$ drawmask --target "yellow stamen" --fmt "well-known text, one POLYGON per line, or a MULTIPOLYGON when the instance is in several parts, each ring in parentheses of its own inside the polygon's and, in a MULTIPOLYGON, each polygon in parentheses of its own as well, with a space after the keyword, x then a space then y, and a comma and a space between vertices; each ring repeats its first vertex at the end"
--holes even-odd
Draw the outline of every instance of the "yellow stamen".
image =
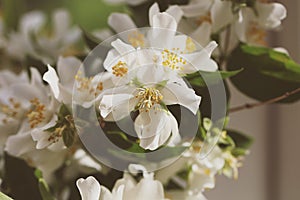
POLYGON ((29 121, 30 127, 33 128, 35 127, 42 122, 45 118, 44 114, 45 110, 45 105, 41 104, 39 100, 36 98, 35 98, 30 101, 30 102, 33 108, 27 113, 27 117, 29 121))
POLYGON ((2 113, 6 115, 7 116, 3 119, 2 120, 3 123, 7 123, 10 117, 11 118, 16 118, 18 114, 18 110, 20 109, 21 105, 20 103, 14 100, 14 98, 10 98, 9 100, 9 104, 8 105, 4 104, 0 104, 0 109, 2 113))
POLYGON ((143 34, 138 31, 136 31, 134 32, 130 34, 129 33, 128 39, 129 43, 134 47, 144 47, 145 45, 145 43, 144 34, 143 34))
POLYGON ((187 53, 191 53, 195 51, 196 50, 196 46, 195 43, 194 43, 192 38, 188 37, 186 40, 186 49, 187 53))
MULTIPOLYGON (((178 56, 178 54, 173 51, 171 51, 167 49, 165 49, 164 51, 163 49, 162 56, 163 60, 162 65, 166 67, 169 67, 174 70, 179 70, 183 68, 179 65, 181 64, 186 64, 186 62, 183 58, 178 56)), ((177 48, 175 49, 172 50, 178 51, 179 49, 177 48)), ((182 51, 181 53, 183 53, 182 51)))
POLYGON ((64 127, 59 127, 55 128, 54 132, 52 132, 48 139, 48 141, 54 143, 58 142, 58 140, 62 137, 62 133, 66 127, 67 126, 62 126, 64 127))
POLYGON ((114 75, 118 77, 122 77, 127 74, 128 70, 128 69, 125 62, 119 61, 116 65, 112 67, 113 73, 114 75))
POLYGON ((141 113, 142 112, 144 111, 147 112, 156 104, 160 104, 160 103, 163 98, 163 97, 159 90, 156 89, 151 87, 150 88, 142 87, 144 88, 139 88, 138 91, 137 95, 135 97, 140 100, 139 101, 137 105, 137 107, 141 113))

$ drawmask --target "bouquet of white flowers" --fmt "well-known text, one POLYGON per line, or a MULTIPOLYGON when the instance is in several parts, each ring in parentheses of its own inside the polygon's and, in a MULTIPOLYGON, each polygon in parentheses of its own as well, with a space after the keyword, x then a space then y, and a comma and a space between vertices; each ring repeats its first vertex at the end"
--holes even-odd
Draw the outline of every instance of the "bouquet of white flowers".
POLYGON ((91 31, 83 26, 75 23, 68 11, 63 9, 53 10, 49 18, 46 12, 27 9, 12 23, 11 17, 3 16, 0 25, 0 36, 1 66, 0 77, 1 177, 1 188, 0 199, 36 199, 51 200, 55 199, 110 200, 157 200, 168 199, 177 200, 205 199, 204 192, 215 187, 215 177, 220 174, 237 180, 238 170, 252 143, 251 137, 227 127, 230 113, 272 103, 288 103, 300 100, 300 66, 292 60, 285 49, 267 47, 267 31, 278 28, 287 14, 284 5, 261 0, 192 0, 188 1, 164 0, 157 1, 135 0, 106 0, 106 4, 99 0, 102 10, 114 8, 113 4, 122 4, 126 12, 110 12, 107 21, 109 27, 100 27, 91 31), (230 91, 227 85, 228 80, 243 93, 260 102, 229 108, 230 91))

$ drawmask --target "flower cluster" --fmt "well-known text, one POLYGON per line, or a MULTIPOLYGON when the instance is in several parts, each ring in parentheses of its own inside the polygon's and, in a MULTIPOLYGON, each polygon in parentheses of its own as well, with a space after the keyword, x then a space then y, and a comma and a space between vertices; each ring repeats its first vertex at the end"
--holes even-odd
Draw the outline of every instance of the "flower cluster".
MULTIPOLYGON (((220 175, 238 179, 238 170, 245 155, 249 153, 251 138, 227 128, 226 107, 219 106, 215 108, 211 96, 220 83, 224 91, 223 79, 236 75, 241 71, 219 71, 226 68, 226 64, 235 48, 244 43, 255 45, 266 45, 266 31, 280 26, 281 22, 286 16, 286 9, 280 4, 267 2, 260 0, 192 0, 179 5, 169 5, 154 3, 147 8, 149 28, 139 29, 134 8, 150 4, 144 0, 107 0, 108 3, 128 3, 132 9, 133 19, 125 13, 112 13, 107 20, 112 31, 102 30, 88 34, 72 24, 70 14, 64 10, 55 11, 49 24, 44 13, 40 11, 31 11, 22 17, 16 30, 5 32, 1 20, 0 27, 0 35, 1 65, 26 67, 28 71, 17 68, 18 73, 5 69, 0 72, 0 92, 1 162, 8 162, 6 157, 15 157, 25 161, 27 165, 34 168, 44 176, 36 175, 39 179, 41 196, 46 200, 53 195, 59 199, 75 198, 69 183, 75 187, 75 179, 82 200, 110 200, 167 199, 178 200, 205 199, 204 192, 215 187, 215 176, 220 175), (127 157, 99 145, 100 149, 129 162, 128 170, 121 174, 113 169, 104 165, 81 140, 81 137, 92 137, 85 133, 86 127, 98 124, 108 137, 123 150, 145 158, 150 153, 168 149, 170 153, 157 163, 151 160, 143 165, 132 161, 127 157), (98 59, 99 63, 87 63, 81 58, 88 57, 88 50, 96 39, 106 39, 107 35, 112 36, 113 32, 117 34, 106 41, 103 49, 105 56, 98 59), (75 115, 92 109, 96 116, 96 122, 75 115), (118 123, 124 123, 124 119, 132 121, 132 132, 128 133, 119 128, 118 123), (194 132, 191 127, 181 128, 188 121, 192 121, 193 116, 198 123, 194 132), (212 112, 216 109, 224 110, 224 115, 215 117, 212 112), (186 111, 191 118, 185 118, 179 109, 186 111), (115 174, 111 178, 114 184, 107 184, 110 174, 115 174), (91 75, 84 68, 98 72, 91 75)), ((7 179, 5 171, 1 171, 2 179, 7 179)))

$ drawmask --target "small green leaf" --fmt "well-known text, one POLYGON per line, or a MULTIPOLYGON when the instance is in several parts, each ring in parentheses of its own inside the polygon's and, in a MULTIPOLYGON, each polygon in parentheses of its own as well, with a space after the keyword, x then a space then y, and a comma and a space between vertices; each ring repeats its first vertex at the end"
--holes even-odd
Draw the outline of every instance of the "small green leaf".
POLYGON ((72 129, 68 128, 64 128, 62 132, 63 140, 63 141, 65 145, 65 146, 69 148, 70 147, 74 144, 75 138, 75 131, 72 129))
POLYGON ((1 192, 0 192, 0 200, 14 200, 3 193, 1 192))
POLYGON ((37 168, 34 172, 35 177, 38 179, 43 178, 42 172, 38 169, 37 168))
POLYGON ((44 179, 41 178, 37 181, 39 181, 39 187, 40 193, 42 197, 43 200, 54 200, 54 197, 53 197, 47 184, 44 179))
POLYGON ((64 104, 62 104, 59 110, 58 117, 59 115, 59 120, 61 120, 65 118, 66 116, 71 115, 71 113, 68 107, 64 104))
POLYGON ((43 200, 55 200, 55 199, 52 195, 50 191, 49 187, 45 180, 43 179, 42 172, 38 169, 36 169, 34 173, 36 177, 38 180, 38 182, 39 190, 43 200))
POLYGON ((253 142, 253 138, 249 136, 234 130, 227 130, 227 135, 231 137, 232 138, 234 142, 236 147, 239 148, 245 149, 249 149, 253 142))

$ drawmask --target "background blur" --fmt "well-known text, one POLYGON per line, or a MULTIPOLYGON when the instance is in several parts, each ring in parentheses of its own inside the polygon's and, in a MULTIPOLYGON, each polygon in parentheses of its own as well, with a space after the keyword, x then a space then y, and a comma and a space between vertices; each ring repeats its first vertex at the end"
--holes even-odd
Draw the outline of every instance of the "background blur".
MULTIPOLYGON (((299 144, 300 138, 300 102, 296 104, 286 105, 274 105, 256 108, 251 110, 245 110, 231 115, 231 119, 230 126, 247 134, 252 135, 255 139, 250 155, 246 157, 243 168, 241 168, 238 181, 228 179, 224 177, 218 177, 215 189, 205 193, 209 200, 218 200, 222 199, 229 200, 295 200, 300 199, 300 148, 299 144)), ((1 0, 0 3, 1 8, 6 7, 1 14, 7 19, 7 23, 12 27, 17 27, 17 18, 24 9, 32 9, 41 8, 49 12, 55 8, 63 6, 69 9, 76 23, 79 23, 84 29, 89 30, 104 27, 109 13, 113 11, 118 11, 127 12, 126 8, 121 6, 115 7, 107 6, 103 6, 100 0, 5 0, 1 0)), ((275 47, 281 46, 287 49, 293 58, 300 63, 300 21, 300 1, 294 0, 280 0, 288 9, 288 17, 284 21, 281 32, 270 33, 270 44, 275 47)), ((231 106, 234 106, 255 101, 244 96, 231 86, 233 99, 232 97, 231 106)))
MULTIPOLYGON (((235 113, 231 117, 231 126, 253 136, 255 140, 251 150, 251 154, 247 156, 243 166, 240 171, 240 175, 237 181, 231 180, 221 177, 217 180, 216 189, 207 193, 208 199, 215 200, 223 199, 230 200, 296 200, 300 199, 300 148, 299 144, 300 138, 300 102, 295 104, 285 105, 275 105, 267 106, 235 113)), ((273 47, 281 46, 287 49, 292 57, 299 63, 300 59, 300 1, 294 0, 281 0, 280 2, 286 6, 288 12, 288 16, 283 22, 282 29, 278 32, 270 34, 270 42, 273 47)), ((251 102, 254 100, 247 98, 238 92, 232 87, 233 99, 231 105, 238 105, 244 102, 251 102)))

